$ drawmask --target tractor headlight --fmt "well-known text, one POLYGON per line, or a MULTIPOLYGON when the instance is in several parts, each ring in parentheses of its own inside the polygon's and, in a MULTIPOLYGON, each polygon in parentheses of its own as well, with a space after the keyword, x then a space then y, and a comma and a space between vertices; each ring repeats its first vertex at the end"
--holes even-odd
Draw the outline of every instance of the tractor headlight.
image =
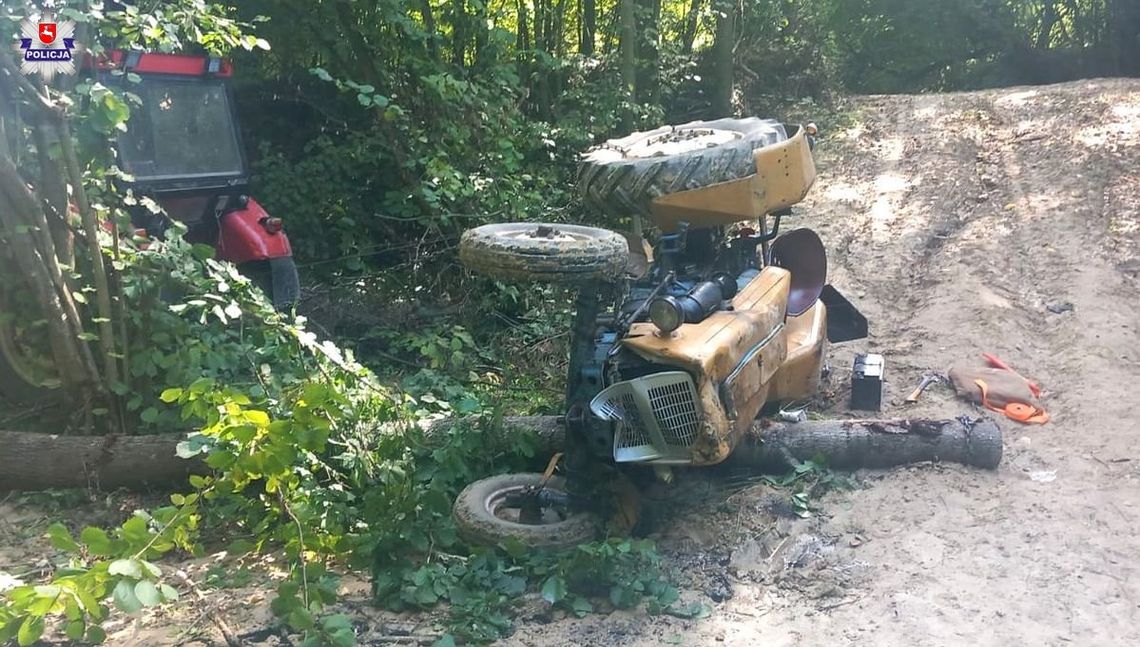
POLYGON ((679 302, 673 297, 668 296, 654 298, 649 307, 649 320, 663 332, 670 333, 680 327, 684 320, 684 312, 679 302))

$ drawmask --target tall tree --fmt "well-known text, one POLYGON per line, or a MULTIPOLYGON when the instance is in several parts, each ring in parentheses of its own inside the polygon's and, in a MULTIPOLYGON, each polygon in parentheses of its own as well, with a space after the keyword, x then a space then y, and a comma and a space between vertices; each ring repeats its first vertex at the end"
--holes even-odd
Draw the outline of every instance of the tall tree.
POLYGON ((723 117, 732 115, 733 77, 736 4, 733 0, 714 0, 714 7, 716 14, 716 33, 711 55, 712 68, 711 99, 712 117, 723 117))
POLYGON ((638 20, 637 31, 638 38, 637 67, 637 79, 636 84, 639 102, 652 103, 657 100, 659 72, 660 67, 658 46, 660 17, 662 0, 639 0, 637 16, 638 20))
MULTIPOLYGON (((636 60, 637 43, 636 34, 636 0, 618 0, 619 4, 620 18, 621 77, 624 91, 628 101, 633 102, 637 100, 636 75, 637 71, 636 60)), ((625 118, 625 124, 626 131, 632 129, 632 114, 627 111, 625 118)))
POLYGON ((580 34, 579 51, 583 56, 592 56, 594 52, 597 14, 595 0, 581 0, 580 34))
POLYGON ((691 55, 699 25, 700 9, 704 0, 691 0, 691 2, 683 25, 681 34, 682 52, 691 55))
POLYGON ((523 51, 530 49, 529 16, 528 6, 526 0, 517 0, 517 15, 516 48, 517 52, 520 56, 523 51))
POLYGON ((440 57, 436 23, 430 0, 418 0, 418 9, 424 24, 424 30, 427 35, 427 46, 429 54, 432 60, 438 61, 440 57))
POLYGON ((452 0, 452 63, 457 67, 463 67, 465 63, 466 53, 469 38, 468 19, 465 0, 452 0))

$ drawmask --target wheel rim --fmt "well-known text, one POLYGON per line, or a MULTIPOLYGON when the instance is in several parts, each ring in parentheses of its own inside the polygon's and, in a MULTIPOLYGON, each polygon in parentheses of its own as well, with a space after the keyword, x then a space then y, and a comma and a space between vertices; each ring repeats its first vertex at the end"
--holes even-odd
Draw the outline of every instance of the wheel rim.
POLYGON ((524 229, 505 232, 501 234, 506 238, 516 241, 531 241, 545 243, 562 243, 584 241, 589 240, 589 236, 557 227, 543 226, 529 226, 524 229))
POLYGON ((568 517, 551 506, 541 506, 541 519, 539 524, 529 524, 520 520, 521 510, 518 506, 511 505, 507 500, 510 496, 521 495, 532 486, 524 485, 504 486, 490 493, 483 502, 488 513, 500 520, 521 525, 534 526, 546 526, 558 524, 564 522, 568 517))

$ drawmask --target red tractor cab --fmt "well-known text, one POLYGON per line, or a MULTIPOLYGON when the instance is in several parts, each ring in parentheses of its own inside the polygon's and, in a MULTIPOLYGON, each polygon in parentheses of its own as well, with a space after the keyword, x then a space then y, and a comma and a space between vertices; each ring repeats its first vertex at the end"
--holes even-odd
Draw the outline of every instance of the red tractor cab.
POLYGON ((132 226, 160 239, 173 219, 186 224, 188 241, 215 246, 218 259, 231 261, 262 288, 279 309, 290 308, 299 298, 299 280, 289 240, 279 219, 270 215, 248 194, 249 170, 241 139, 235 107, 229 85, 234 70, 231 61, 214 57, 123 51, 112 51, 87 65, 104 85, 122 87, 141 98, 141 106, 133 106, 127 130, 118 136, 117 147, 120 167, 133 178, 128 182, 135 192, 155 199, 166 212, 165 216, 140 207, 132 211, 132 226))

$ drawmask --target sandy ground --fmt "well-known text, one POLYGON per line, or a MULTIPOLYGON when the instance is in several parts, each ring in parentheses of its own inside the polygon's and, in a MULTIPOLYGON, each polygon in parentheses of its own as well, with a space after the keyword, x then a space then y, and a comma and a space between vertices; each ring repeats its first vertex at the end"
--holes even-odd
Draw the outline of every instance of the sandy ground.
MULTIPOLYGON (((828 494, 811 519, 781 517, 774 492, 754 482, 726 484, 697 473, 686 477, 690 501, 674 521, 662 525, 659 543, 688 600, 707 604, 709 616, 692 620, 621 612, 578 619, 524 612, 508 645, 976 645, 1140 645, 1140 456, 1137 451, 1140 355, 1140 80, 1096 80, 1054 86, 939 95, 866 97, 853 100, 853 126, 830 135, 816 150, 821 174, 812 195, 790 225, 814 227, 829 246, 832 282, 853 299, 872 321, 871 338, 832 349, 838 404, 854 353, 869 350, 887 356, 886 416, 985 415, 941 387, 932 387, 916 406, 901 401, 923 374, 994 352, 1046 387, 1050 424, 1028 427, 1002 419, 1006 457, 997 472, 930 464, 854 475, 858 488, 828 494)), ((130 645, 222 644, 198 610, 117 628, 109 644, 130 645)), ((237 588, 214 598, 241 626, 266 626, 265 591, 237 588)), ((0 516, 0 563, 15 558, 20 529, 36 521, 8 506, 0 516)), ((357 582, 349 603, 371 635, 385 622, 407 622, 365 608, 365 583, 357 582)))
POLYGON ((1045 386, 1052 423, 1037 427, 999 420, 1006 437, 1005 461, 992 473, 951 465, 923 465, 855 475, 864 487, 827 496, 816 519, 773 523, 763 486, 735 492, 728 499, 730 512, 692 513, 661 539, 681 573, 714 609, 701 621, 615 615, 524 627, 508 644, 653 645, 1140 645, 1140 413, 1140 81, 1097 80, 1037 88, 1011 88, 977 93, 868 97, 855 100, 856 124, 816 148, 821 177, 794 225, 817 228, 829 248, 832 279, 873 321, 870 340, 834 347, 835 378, 842 383, 854 352, 869 349, 887 356, 887 416, 980 414, 945 387, 932 387, 916 406, 901 402, 923 374, 994 352, 1045 386))

